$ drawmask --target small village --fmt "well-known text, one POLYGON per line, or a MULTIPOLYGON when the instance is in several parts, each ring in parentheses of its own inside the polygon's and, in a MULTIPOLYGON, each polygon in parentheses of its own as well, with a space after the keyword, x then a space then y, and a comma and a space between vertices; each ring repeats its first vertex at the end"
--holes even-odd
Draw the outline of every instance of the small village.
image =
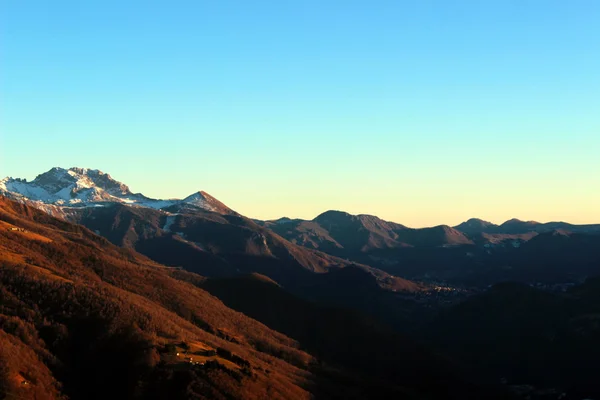
POLYGON ((473 287, 466 287, 451 285, 442 281, 428 281, 424 290, 410 293, 398 293, 398 296, 403 299, 410 300, 427 307, 442 306, 449 306, 460 302, 471 296, 482 292, 484 289, 473 287))

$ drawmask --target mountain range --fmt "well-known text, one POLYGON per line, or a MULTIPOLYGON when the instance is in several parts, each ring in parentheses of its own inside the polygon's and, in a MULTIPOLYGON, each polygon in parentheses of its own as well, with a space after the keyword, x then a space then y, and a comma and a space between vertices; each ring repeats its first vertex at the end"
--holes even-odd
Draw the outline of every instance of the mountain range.
POLYGON ((81 168, 54 168, 40 175, 30 182, 9 178, 2 180, 0 184, 0 194, 12 199, 20 201, 72 222, 81 223, 117 245, 149 252, 166 253, 171 252, 175 254, 175 260, 169 255, 170 263, 187 264, 187 258, 202 259, 203 274, 212 275, 207 269, 218 264, 222 274, 227 275, 232 267, 227 261, 227 256, 246 255, 250 257, 277 258, 297 264, 306 269, 322 272, 332 265, 348 263, 314 252, 306 252, 282 240, 229 208, 205 192, 200 191, 183 199, 151 199, 141 194, 132 194, 128 187, 100 171, 81 168))
MULTIPOLYGON (((552 231, 561 229, 576 233, 589 233, 600 232, 600 224, 578 225, 561 222, 542 223, 512 219, 498 225, 474 217, 454 227, 443 225, 427 228, 413 229, 398 223, 386 221, 371 215, 353 215, 340 211, 331 210, 323 213, 312 220, 291 219, 284 217, 277 220, 266 221, 254 220, 258 224, 265 226, 289 240, 305 247, 330 249, 341 248, 363 251, 385 248, 427 246, 445 246, 470 244, 486 235, 519 235, 552 231)), ((80 168, 75 167, 67 169, 55 167, 39 175, 31 182, 21 179, 8 177, 0 180, 0 194, 18 201, 25 201, 52 214, 63 216, 81 208, 110 206, 116 204, 159 210, 167 214, 176 214, 182 212, 206 211, 224 215, 240 215, 204 191, 198 191, 183 199, 152 199, 140 193, 132 193, 127 185, 113 179, 110 175, 96 169, 80 168)), ((164 226, 170 227, 171 218, 164 226)), ((486 236, 493 241, 494 237, 486 236)))
POLYGON ((596 276, 600 276, 600 226, 512 220, 497 225, 475 218, 453 227, 445 225, 416 229, 368 215, 353 215, 340 211, 327 211, 310 220, 283 218, 267 221, 245 218, 202 190, 183 199, 150 199, 100 171, 82 168, 54 168, 31 181, 9 178, 0 180, 0 395, 21 398, 361 398, 519 398, 525 384, 529 398, 566 399, 600 394, 589 368, 598 349, 596 276), (190 349, 209 367, 189 367, 179 355, 190 349), (527 341, 521 341, 522 327, 527 327, 527 341), (547 357, 548 363, 529 360, 547 357), (98 388, 98 381, 111 382, 98 388), (560 391, 576 394, 564 397, 560 391))
MULTIPOLYGON (((102 206, 108 203, 118 203, 155 209, 191 207, 223 214, 237 214, 207 193, 202 191, 196 192, 183 199, 172 199, 162 200, 149 198, 139 193, 132 193, 127 185, 113 179, 110 175, 96 169, 80 168, 75 167, 67 169, 56 167, 39 175, 31 182, 21 179, 8 177, 0 180, 0 194, 18 200, 23 200, 33 202, 40 208, 44 208, 44 205, 52 205, 64 207, 85 207, 102 206)), ((53 210, 50 206, 45 210, 53 210)))
POLYGON ((161 263, 212 277, 225 277, 254 272, 261 273, 299 292, 307 292, 314 284, 315 275, 352 265, 369 272, 383 289, 415 292, 423 288, 411 281, 446 280, 453 282, 488 284, 504 279, 557 281, 584 279, 590 272, 589 261, 596 256, 589 245, 580 250, 576 244, 585 235, 600 233, 600 225, 576 225, 563 222, 543 223, 513 219, 498 225, 474 218, 453 227, 446 225, 415 229, 370 215, 353 215, 340 211, 327 211, 310 220, 283 218, 269 221, 253 220, 237 213, 207 193, 199 191, 183 199, 151 199, 139 193, 133 194, 128 186, 99 170, 83 168, 66 169, 55 167, 29 182, 22 179, 6 178, 0 181, 0 195, 29 204, 57 217, 83 225, 117 245, 135 250, 161 263), (582 260, 569 270, 552 266, 540 277, 530 270, 532 253, 537 257, 536 265, 555 264, 555 259, 543 258, 543 253, 527 250, 546 246, 557 233, 574 248, 561 255, 582 260))
MULTIPOLYGON (((157 263, 131 249, 117 246, 86 228, 54 217, 29 205, 0 197, 0 395, 6 398, 35 399, 165 399, 284 399, 443 398, 467 399, 488 398, 507 399, 511 397, 499 386, 474 381, 460 368, 414 341, 356 313, 314 304, 283 291, 275 281, 258 274, 229 278, 211 279, 157 263), (247 316, 230 308, 222 302, 256 308, 246 310, 247 316), (272 320, 278 313, 288 313, 285 319, 272 320), (362 349, 350 350, 358 344, 362 349)), ((364 269, 349 267, 364 281, 364 269)))
POLYGON ((531 232, 547 232, 561 229, 577 233, 589 233, 600 232, 600 224, 593 224, 579 225, 562 222, 554 222, 542 223, 534 221, 522 221, 518 219, 514 219, 508 220, 499 225, 494 224, 490 222, 475 218, 473 218, 454 227, 456 229, 466 234, 480 234, 484 233, 491 234, 523 234, 531 232))

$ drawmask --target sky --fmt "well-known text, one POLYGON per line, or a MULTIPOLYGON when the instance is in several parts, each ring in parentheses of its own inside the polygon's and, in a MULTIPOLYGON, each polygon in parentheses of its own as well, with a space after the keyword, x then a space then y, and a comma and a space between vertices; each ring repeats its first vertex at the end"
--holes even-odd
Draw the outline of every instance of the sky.
POLYGON ((148 196, 162 198, 182 197, 202 189, 248 217, 268 219, 282 216, 312 218, 328 209, 370 214, 415 227, 459 223, 474 216, 498 223, 510 218, 544 221, 565 220, 576 223, 600 223, 600 2, 595 0, 534 0, 474 1, 463 0, 365 1, 343 0, 95 1, 0 0, 0 175, 31 179, 54 166, 98 168, 148 196))

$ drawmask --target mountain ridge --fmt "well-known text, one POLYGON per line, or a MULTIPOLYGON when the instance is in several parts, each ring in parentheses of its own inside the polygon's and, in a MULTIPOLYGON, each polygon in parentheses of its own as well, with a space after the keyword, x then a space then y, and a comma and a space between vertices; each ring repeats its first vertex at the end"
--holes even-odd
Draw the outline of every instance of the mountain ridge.
MULTIPOLYGON (((0 397, 27 399, 241 399, 282 399, 446 398, 450 399, 511 398, 498 392, 499 385, 490 386, 484 381, 474 381, 466 371, 459 371, 452 362, 407 337, 401 336, 352 311, 331 311, 293 296, 266 277, 217 281, 159 264, 130 249, 120 248, 83 226, 55 218, 37 208, 0 197, 0 397), (262 322, 225 305, 231 298, 218 299, 209 289, 218 294, 240 295, 241 304, 273 306, 274 317, 283 311, 288 319, 280 328, 299 338, 294 338, 276 330, 267 314, 256 315, 262 322), (332 331, 306 330, 305 320, 318 328, 326 322, 332 331), (342 342, 336 338, 347 333, 347 327, 352 327, 353 336, 342 342), (352 348, 361 344, 360 363, 352 348), (381 355, 372 366, 373 353, 381 355), (229 291, 232 282, 239 290, 229 291), (294 313, 286 311, 294 304, 294 313), (413 362, 395 362, 406 358, 413 362)), ((358 272, 358 286, 364 286, 363 271, 349 268, 343 275, 350 279, 358 272)))
POLYGON ((98 207, 110 203, 119 203, 136 206, 158 209, 175 206, 183 207, 190 206, 222 214, 238 214, 204 191, 198 191, 182 199, 154 199, 139 193, 132 193, 127 185, 114 179, 111 175, 97 169, 74 167, 67 169, 59 167, 54 167, 48 171, 38 175, 30 182, 24 179, 7 177, 0 180, 0 194, 18 201, 29 201, 48 212, 54 209, 50 206, 67 207, 98 207))
MULTIPOLYGON (((165 209, 175 207, 193 207, 222 214, 240 215, 202 189, 182 198, 156 199, 148 197, 141 193, 133 193, 127 185, 114 179, 111 175, 98 169, 75 167, 68 168, 54 167, 38 175, 30 183, 26 179, 7 177, 0 179, 0 194, 17 201, 30 201, 35 206, 51 213, 56 213, 57 208, 52 206, 65 207, 101 206, 113 202, 136 206, 158 209, 165 209)), ((494 233, 513 234, 548 231, 559 229, 571 230, 577 232, 600 231, 600 224, 573 224, 562 221, 545 222, 525 221, 515 218, 497 224, 478 218, 471 218, 466 221, 451 227, 464 234, 494 233)), ((442 224, 430 227, 411 228, 400 223, 385 220, 374 215, 364 214, 353 214, 338 210, 326 210, 311 220, 284 217, 274 220, 253 220, 263 225, 310 222, 318 223, 344 218, 366 225, 375 225, 377 229, 383 228, 385 231, 407 229, 426 229, 450 225, 442 224)))
POLYGON ((526 221, 515 218, 510 219, 498 225, 478 218, 472 218, 453 227, 466 234, 524 234, 534 232, 539 233, 553 231, 558 229, 581 233, 600 232, 600 224, 573 224, 562 221, 541 222, 530 220, 526 221))

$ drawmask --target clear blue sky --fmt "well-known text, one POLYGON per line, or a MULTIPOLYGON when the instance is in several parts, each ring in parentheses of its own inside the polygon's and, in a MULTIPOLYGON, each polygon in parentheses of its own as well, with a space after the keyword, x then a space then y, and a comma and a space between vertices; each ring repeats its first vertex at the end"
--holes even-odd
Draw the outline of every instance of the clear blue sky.
POLYGON ((54 166, 99 168, 141 192, 153 197, 181 197, 201 188, 247 216, 265 218, 284 216, 311 218, 327 209, 340 209, 355 213, 369 213, 414 226, 453 224, 475 215, 497 222, 512 217, 543 220, 567 219, 576 222, 600 222, 600 0, 423 1, 282 0, 264 1, 50 1, 0 0, 0 175, 30 178, 54 166))

